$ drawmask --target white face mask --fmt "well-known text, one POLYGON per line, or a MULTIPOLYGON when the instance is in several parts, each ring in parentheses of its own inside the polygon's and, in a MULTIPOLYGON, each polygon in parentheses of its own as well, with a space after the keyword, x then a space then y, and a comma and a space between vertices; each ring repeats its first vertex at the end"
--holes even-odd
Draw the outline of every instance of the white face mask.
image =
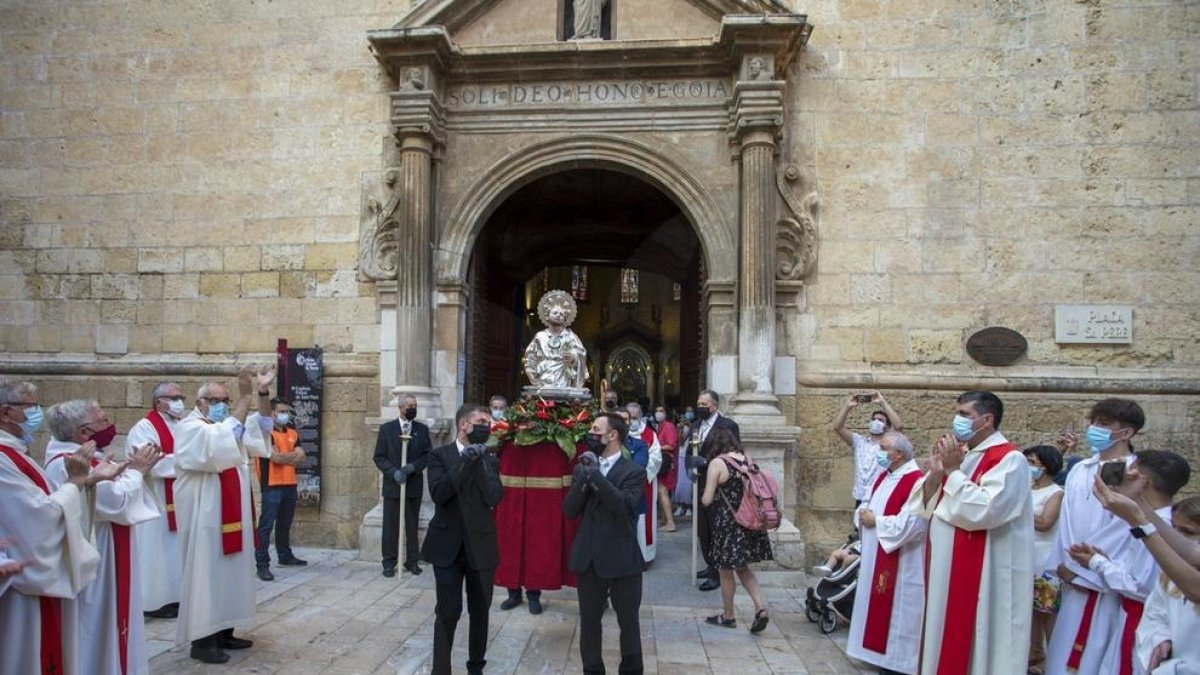
POLYGON ((655 417, 656 421, 660 423, 666 421, 666 416, 665 412, 656 412, 655 417))
POLYGON ((185 403, 181 400, 170 400, 168 404, 168 413, 172 416, 178 418, 182 417, 185 411, 185 403))
POLYGON ((879 435, 884 433, 886 425, 882 420, 877 419, 873 419, 869 422, 868 429, 869 433, 873 435, 879 435))

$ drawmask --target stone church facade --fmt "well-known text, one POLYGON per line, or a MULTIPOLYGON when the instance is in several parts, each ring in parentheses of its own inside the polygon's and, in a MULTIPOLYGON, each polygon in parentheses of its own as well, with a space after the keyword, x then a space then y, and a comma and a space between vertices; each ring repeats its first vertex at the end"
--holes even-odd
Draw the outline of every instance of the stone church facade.
MULTIPOLYGON (((25 3, 0 9, 0 346, 0 372, 34 379, 45 401, 97 397, 124 429, 145 412, 153 383, 172 378, 192 388, 210 378, 230 379, 234 363, 270 359, 277 337, 327 350, 321 507, 299 514, 300 542, 353 547, 379 492, 371 456, 376 428, 396 390, 417 394, 423 415, 442 424, 460 402, 479 395, 488 343, 483 243, 520 215, 515 195, 559 176, 616 176, 661 195, 696 245, 695 257, 675 265, 664 248, 649 257, 685 280, 682 330, 695 337, 694 381, 722 392, 756 452, 783 475, 793 542, 808 541, 810 557, 846 534, 852 463, 828 424, 851 391, 879 388, 901 414, 918 449, 948 426, 953 395, 966 388, 994 389, 1010 406, 1002 429, 1022 445, 1051 440, 1067 423, 1080 427, 1090 402, 1113 393, 1138 398, 1150 416, 1142 446, 1172 448, 1198 460, 1200 277, 1191 260, 1200 253, 1196 5, 1176 2, 1086 3, 845 0, 609 0, 596 39, 572 39, 571 0, 431 0, 413 6, 384 2, 25 3), (1070 304, 1132 307, 1132 337, 1116 344, 1076 344, 1056 338, 1055 311, 1070 304), (973 333, 999 325, 1021 333, 1028 347, 1011 365, 984 365, 965 350, 973 333)), ((591 222, 521 255, 579 259, 628 232, 591 222)))

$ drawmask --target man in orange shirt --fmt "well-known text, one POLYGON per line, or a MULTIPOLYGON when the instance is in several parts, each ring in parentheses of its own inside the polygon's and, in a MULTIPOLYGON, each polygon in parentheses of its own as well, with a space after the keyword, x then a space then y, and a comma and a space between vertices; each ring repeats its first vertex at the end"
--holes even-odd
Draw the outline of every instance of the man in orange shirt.
POLYGON ((261 491, 261 512, 258 524, 255 555, 258 577, 265 581, 274 581, 274 576, 269 569, 270 560, 268 550, 271 532, 274 527, 276 549, 280 566, 305 566, 308 562, 295 557, 290 546, 290 530, 297 501, 296 467, 306 456, 298 445, 299 435, 291 423, 292 409, 286 400, 278 398, 272 400, 274 427, 272 431, 272 445, 270 458, 260 458, 256 465, 261 491))

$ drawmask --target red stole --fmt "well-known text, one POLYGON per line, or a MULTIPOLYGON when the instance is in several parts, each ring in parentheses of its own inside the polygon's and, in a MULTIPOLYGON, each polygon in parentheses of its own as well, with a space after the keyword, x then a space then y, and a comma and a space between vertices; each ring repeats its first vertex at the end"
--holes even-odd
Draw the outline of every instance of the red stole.
MULTIPOLYGON (((145 416, 154 428, 159 438, 159 444, 164 455, 173 454, 174 446, 173 436, 168 425, 159 412, 152 410, 145 416)), ((177 531, 173 486, 175 478, 164 478, 165 505, 167 522, 169 531, 173 532, 177 531)))
MULTIPOLYGON (((886 653, 895 593, 899 560, 899 551, 888 552, 878 543, 871 583, 867 617, 864 629, 863 648, 882 654, 886 653)), ((882 516, 896 516, 906 503, 914 485, 923 475, 921 471, 913 470, 901 477, 887 500, 882 516)), ((876 481, 871 493, 872 497, 889 473, 883 472, 876 481)))
MULTIPOLYGON (((941 675, 955 675, 968 672, 976 623, 984 560, 989 532, 985 530, 970 531, 955 527, 952 555, 954 559, 951 567, 940 652, 937 671, 941 675)), ((971 476, 971 482, 978 483, 983 475, 998 465, 1005 456, 1017 448, 1014 444, 1006 442, 986 450, 971 476)))
POLYGON ((1092 621, 1099 596, 1099 592, 1089 589, 1081 589, 1087 594, 1087 598, 1071 650, 1068 656, 1067 665, 1068 670, 1077 671, 1080 666, 1082 657, 1090 631, 1092 621))
POLYGON ((1120 652, 1119 675, 1132 675, 1133 651, 1136 629, 1143 615, 1144 603, 1133 599, 1121 596, 1121 605, 1126 614, 1120 642, 1120 652))
POLYGON ((220 498, 222 549, 223 555, 228 555, 241 552, 243 548, 242 531, 243 527, 241 509, 242 492, 240 478, 237 467, 232 467, 219 473, 220 487, 220 498))
MULTIPOLYGON (((56 675, 63 672, 62 615, 61 599, 47 596, 38 596, 41 622, 40 638, 40 654, 41 672, 47 675, 56 675)), ((44 477, 24 454, 8 446, 0 445, 0 453, 6 455, 22 473, 47 495, 51 492, 49 486, 44 477)))
MULTIPOLYGON (((649 477, 643 488, 643 495, 646 505, 644 523, 645 536, 647 547, 654 544, 655 519, 652 515, 657 498, 655 491, 655 485, 650 481, 651 477, 649 477)), ((647 423, 639 436, 646 445, 648 456, 655 437, 653 429, 647 423)))

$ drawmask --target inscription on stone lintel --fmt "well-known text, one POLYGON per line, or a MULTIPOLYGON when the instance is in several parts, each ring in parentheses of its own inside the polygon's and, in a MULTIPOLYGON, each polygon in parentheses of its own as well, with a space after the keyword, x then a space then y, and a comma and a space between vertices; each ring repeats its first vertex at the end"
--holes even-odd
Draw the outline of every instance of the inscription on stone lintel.
POLYGON ((671 103, 722 103, 729 97, 728 82, 718 79, 680 79, 676 80, 606 80, 579 82, 507 83, 451 86, 447 90, 445 100, 447 107, 455 109, 478 109, 556 105, 584 106, 595 105, 649 105, 671 103))
POLYGON ((1092 343, 1097 344, 1132 344, 1132 323, 1133 307, 1122 305, 1057 305, 1055 309, 1055 342, 1062 344, 1092 343))

